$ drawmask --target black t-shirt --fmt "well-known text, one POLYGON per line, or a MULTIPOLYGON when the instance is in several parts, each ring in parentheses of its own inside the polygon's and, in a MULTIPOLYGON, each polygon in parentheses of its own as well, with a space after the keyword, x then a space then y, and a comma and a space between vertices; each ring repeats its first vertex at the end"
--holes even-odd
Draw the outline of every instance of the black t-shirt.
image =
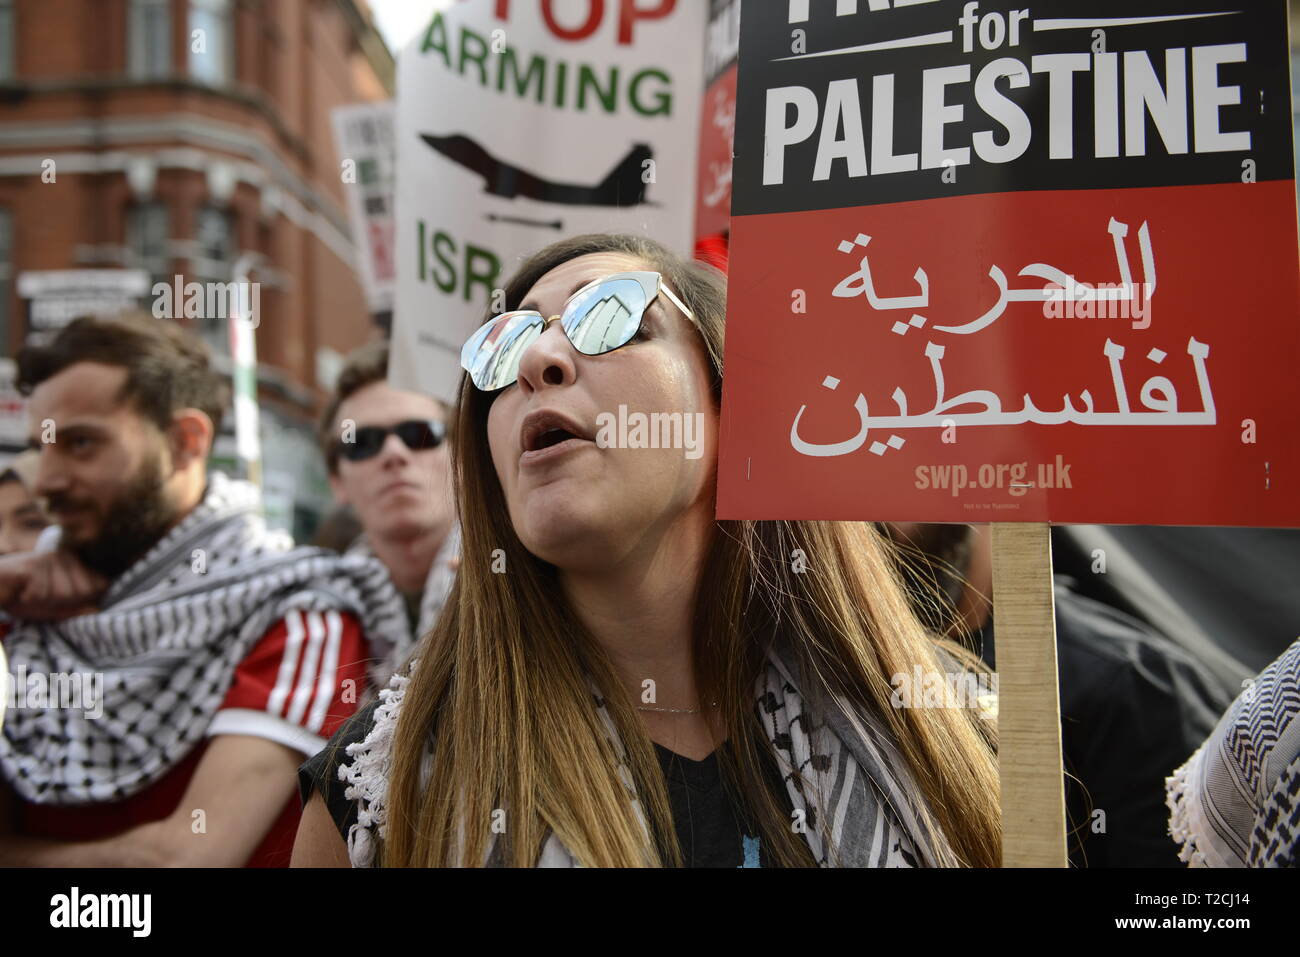
MULTIPOLYGON (((666 782, 671 811, 685 867, 762 867, 771 865, 751 816, 725 785, 717 751, 698 762, 654 744, 666 782)), ((319 789, 338 830, 345 837, 357 818, 356 804, 344 797, 345 784, 337 779, 338 768, 347 758, 346 745, 363 740, 372 726, 375 703, 361 710, 344 724, 323 750, 303 764, 299 770, 299 790, 304 807, 314 791, 319 789)), ((791 811, 790 799, 773 760, 764 762, 769 786, 787 812, 791 811)))
MULTIPOLYGON (((655 743, 655 749, 666 780, 671 811, 684 867, 754 867, 773 866, 764 853, 758 829, 742 802, 736 801, 725 786, 717 751, 700 761, 693 761, 655 743)), ((789 799, 779 774, 773 766, 767 765, 768 784, 786 811, 790 811, 789 799)))

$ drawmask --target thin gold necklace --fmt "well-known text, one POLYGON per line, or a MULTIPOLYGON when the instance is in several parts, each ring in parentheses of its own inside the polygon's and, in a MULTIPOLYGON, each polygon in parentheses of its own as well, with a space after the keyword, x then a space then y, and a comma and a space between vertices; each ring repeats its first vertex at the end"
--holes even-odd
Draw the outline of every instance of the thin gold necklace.
MULTIPOLYGON (((660 707, 636 706, 636 710, 643 711, 661 713, 686 714, 693 714, 700 713, 702 709, 698 707, 690 709, 683 709, 660 707)), ((715 701, 710 703, 709 708, 717 708, 717 702, 715 701)))

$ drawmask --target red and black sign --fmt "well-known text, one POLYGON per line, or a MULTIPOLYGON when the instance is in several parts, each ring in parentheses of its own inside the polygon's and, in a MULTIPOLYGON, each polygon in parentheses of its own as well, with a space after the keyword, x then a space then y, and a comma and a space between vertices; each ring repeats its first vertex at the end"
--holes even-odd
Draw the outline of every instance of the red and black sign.
POLYGON ((1225 6, 1200 0, 1069 0, 1023 7, 981 0, 744 0, 741 15, 719 518, 752 518, 1300 526, 1300 279, 1285 0, 1225 6))
POLYGON ((712 0, 706 43, 705 95, 700 124, 697 194, 696 239, 725 236, 729 229, 733 174, 732 155, 735 127, 737 55, 741 0, 712 0))

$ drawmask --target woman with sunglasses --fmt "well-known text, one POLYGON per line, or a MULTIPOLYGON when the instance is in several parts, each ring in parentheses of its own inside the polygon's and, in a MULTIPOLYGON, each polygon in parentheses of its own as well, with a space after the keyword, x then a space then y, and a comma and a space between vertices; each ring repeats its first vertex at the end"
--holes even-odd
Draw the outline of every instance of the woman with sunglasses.
POLYGON ((490 321, 468 340, 453 449, 463 541, 462 564, 444 613, 409 667, 299 775, 307 805, 294 854, 298 865, 725 866, 828 866, 996 865, 999 860, 998 782, 990 722, 961 708, 893 706, 891 676, 954 672, 970 657, 936 643, 912 617, 884 539, 867 523, 719 522, 714 517, 725 285, 721 275, 639 237, 591 235, 555 243, 527 261, 504 290, 510 311, 490 321), (703 415, 706 454, 595 441, 598 418, 622 405, 635 412, 703 415), (808 568, 791 558, 801 548, 808 568))

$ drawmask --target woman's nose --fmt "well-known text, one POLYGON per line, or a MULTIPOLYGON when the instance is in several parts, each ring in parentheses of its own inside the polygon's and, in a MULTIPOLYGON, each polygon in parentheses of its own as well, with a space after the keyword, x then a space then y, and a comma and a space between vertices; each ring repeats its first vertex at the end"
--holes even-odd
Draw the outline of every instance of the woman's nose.
POLYGON ((521 358, 518 378, 523 390, 530 393, 545 385, 552 386, 571 383, 576 379, 576 353, 561 324, 552 317, 542 334, 525 351, 521 358))

